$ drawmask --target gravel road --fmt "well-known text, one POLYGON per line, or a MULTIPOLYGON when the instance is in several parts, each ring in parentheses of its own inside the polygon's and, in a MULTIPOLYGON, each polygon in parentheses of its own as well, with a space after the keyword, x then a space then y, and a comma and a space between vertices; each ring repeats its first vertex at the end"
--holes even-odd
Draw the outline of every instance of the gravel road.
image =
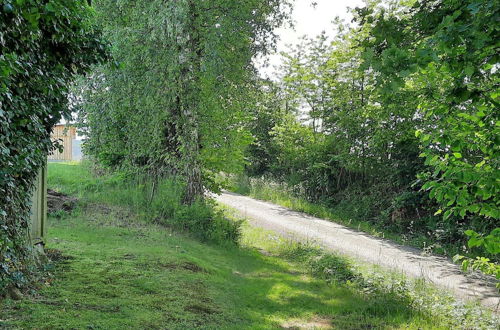
POLYGON ((353 257, 360 260, 402 272, 411 277, 422 278, 439 286, 450 290, 458 297, 464 299, 477 299, 484 305, 498 310, 500 302, 500 297, 497 292, 494 279, 476 274, 464 275, 458 266, 448 259, 443 257, 424 255, 421 250, 399 245, 387 240, 376 238, 369 235, 326 220, 320 219, 270 203, 228 192, 215 197, 218 202, 234 209, 249 220, 252 225, 274 231, 281 235, 301 241, 312 241, 329 250, 353 257))

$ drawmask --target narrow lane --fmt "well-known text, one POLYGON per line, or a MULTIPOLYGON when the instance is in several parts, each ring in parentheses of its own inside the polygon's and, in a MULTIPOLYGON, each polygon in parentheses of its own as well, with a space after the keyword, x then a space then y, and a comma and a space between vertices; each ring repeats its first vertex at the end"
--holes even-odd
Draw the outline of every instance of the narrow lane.
POLYGON ((402 272, 408 276, 416 278, 422 278, 436 285, 450 290, 458 297, 464 299, 478 299, 485 307, 498 308, 500 301, 500 297, 495 287, 495 279, 477 274, 466 275, 461 272, 460 267, 447 258, 443 257, 423 255, 421 250, 400 245, 387 240, 376 238, 369 235, 326 220, 319 219, 302 213, 293 211, 281 206, 232 193, 225 192, 215 198, 218 202, 234 209, 249 220, 252 225, 275 231, 281 235, 301 241, 314 241, 325 249, 353 257, 360 260, 402 272))

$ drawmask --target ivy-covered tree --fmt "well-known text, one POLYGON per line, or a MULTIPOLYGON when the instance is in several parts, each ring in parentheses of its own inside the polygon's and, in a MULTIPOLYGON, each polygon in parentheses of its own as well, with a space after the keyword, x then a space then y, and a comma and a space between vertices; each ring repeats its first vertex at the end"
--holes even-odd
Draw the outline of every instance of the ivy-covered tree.
POLYGON ((32 264, 31 250, 27 241, 32 191, 36 176, 46 160, 48 153, 55 147, 50 139, 51 128, 64 116, 69 115, 68 104, 68 87, 76 75, 84 73, 95 63, 104 58, 105 48, 91 24, 93 12, 86 0, 65 1, 61 0, 28 1, 24 0, 1 0, 0 5, 0 294, 8 287, 25 285, 29 281, 32 264))

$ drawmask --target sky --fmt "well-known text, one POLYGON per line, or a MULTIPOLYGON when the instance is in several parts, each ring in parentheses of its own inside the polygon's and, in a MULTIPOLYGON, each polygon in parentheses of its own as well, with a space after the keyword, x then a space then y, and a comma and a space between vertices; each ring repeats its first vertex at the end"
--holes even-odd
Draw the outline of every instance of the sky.
POLYGON ((295 0, 294 10, 292 16, 295 23, 294 31, 291 27, 279 29, 277 32, 280 38, 277 47, 277 54, 270 56, 269 60, 271 68, 261 68, 261 74, 273 76, 274 69, 272 67, 281 64, 281 58, 278 53, 287 50, 287 44, 295 44, 299 42, 300 37, 306 35, 312 37, 319 35, 322 31, 326 31, 328 36, 329 31, 333 31, 331 22, 337 16, 349 22, 352 18, 348 11, 348 7, 353 8, 363 6, 363 0, 295 0), (315 7, 311 6, 313 2, 317 3, 315 7))

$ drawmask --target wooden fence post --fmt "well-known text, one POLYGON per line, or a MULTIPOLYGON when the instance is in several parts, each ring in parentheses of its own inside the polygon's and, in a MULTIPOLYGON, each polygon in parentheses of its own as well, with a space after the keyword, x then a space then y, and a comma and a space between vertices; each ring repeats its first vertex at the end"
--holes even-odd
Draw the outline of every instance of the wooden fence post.
POLYGON ((47 164, 45 164, 39 171, 36 181, 35 189, 34 189, 32 198, 31 217, 30 239, 33 246, 43 246, 46 232, 47 218, 47 164))

